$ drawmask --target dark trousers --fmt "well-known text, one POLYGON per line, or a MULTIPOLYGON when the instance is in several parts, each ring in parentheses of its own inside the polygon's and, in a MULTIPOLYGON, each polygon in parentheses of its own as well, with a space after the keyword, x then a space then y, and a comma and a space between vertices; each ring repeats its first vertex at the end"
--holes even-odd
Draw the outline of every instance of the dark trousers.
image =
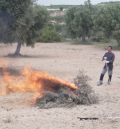
POLYGON ((102 72, 100 76, 100 81, 103 81, 104 76, 108 70, 108 74, 109 78, 108 81, 111 81, 112 77, 113 69, 113 64, 105 64, 105 66, 103 68, 102 72))

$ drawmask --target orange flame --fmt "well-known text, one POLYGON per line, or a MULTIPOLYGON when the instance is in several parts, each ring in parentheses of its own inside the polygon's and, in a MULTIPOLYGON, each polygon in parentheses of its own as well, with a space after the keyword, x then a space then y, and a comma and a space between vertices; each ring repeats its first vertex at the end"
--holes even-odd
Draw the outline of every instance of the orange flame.
POLYGON ((11 93, 20 92, 31 92, 35 94, 35 97, 42 96, 43 91, 48 90, 50 91, 55 89, 58 88, 58 84, 60 86, 65 86, 73 90, 76 90, 77 88, 78 87, 74 85, 76 84, 70 83, 68 82, 58 78, 52 76, 44 72, 39 71, 35 71, 29 68, 25 68, 21 71, 20 76, 13 76, 9 74, 9 73, 5 71, 7 70, 4 70, 4 75, 2 79, 1 84, 5 85, 4 86, 4 87, 0 89, 0 95, 6 95, 11 93))

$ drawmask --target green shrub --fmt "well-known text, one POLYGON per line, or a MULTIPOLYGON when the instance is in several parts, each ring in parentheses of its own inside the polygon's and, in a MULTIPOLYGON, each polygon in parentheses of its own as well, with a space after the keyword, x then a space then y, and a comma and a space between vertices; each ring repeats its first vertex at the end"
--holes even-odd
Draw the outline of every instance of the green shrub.
POLYGON ((108 43, 110 39, 109 39, 106 37, 105 36, 103 32, 98 32, 95 34, 94 35, 91 39, 93 42, 101 42, 108 43))
POLYGON ((101 42, 108 43, 109 42, 109 38, 108 40, 107 38, 98 36, 99 37, 93 37, 92 40, 94 42, 101 42))
POLYGON ((42 30, 41 34, 40 39, 39 41, 46 42, 60 42, 61 41, 61 37, 60 36, 52 26, 47 26, 42 30))

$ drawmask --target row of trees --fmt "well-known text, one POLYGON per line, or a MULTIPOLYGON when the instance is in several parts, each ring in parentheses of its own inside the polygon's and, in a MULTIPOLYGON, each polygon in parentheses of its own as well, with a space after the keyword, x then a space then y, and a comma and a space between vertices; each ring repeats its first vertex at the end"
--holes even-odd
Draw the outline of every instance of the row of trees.
POLYGON ((120 47, 120 3, 110 3, 94 5, 91 4, 90 0, 87 0, 84 5, 82 5, 79 7, 75 7, 68 10, 66 16, 66 23, 69 34, 74 38, 82 38, 82 41, 85 41, 87 36, 87 38, 92 38, 96 39, 102 37, 102 36, 107 39, 111 39, 112 38, 116 39, 119 47, 120 47))
MULTIPOLYGON (((35 42, 39 41, 50 42, 54 40, 55 41, 59 41, 61 40, 59 35, 58 34, 59 32, 62 36, 61 32, 67 32, 62 30, 67 28, 68 32, 72 38, 80 38, 83 40, 81 41, 86 41, 86 38, 91 39, 98 41, 104 38, 108 40, 112 38, 112 39, 116 39, 117 43, 120 48, 120 3, 112 3, 93 5, 91 4, 90 0, 86 1, 84 5, 74 7, 74 6, 67 11, 65 18, 66 23, 67 24, 62 27, 57 25, 51 25, 49 21, 50 20, 51 20, 48 13, 46 9, 40 6, 35 5, 33 0, 0 0, 0 42, 8 43, 12 43, 17 42, 17 46, 14 54, 16 55, 20 55, 21 45, 25 44, 32 47, 34 46, 35 42)), ((64 19, 62 16, 62 21, 64 21, 64 19)))

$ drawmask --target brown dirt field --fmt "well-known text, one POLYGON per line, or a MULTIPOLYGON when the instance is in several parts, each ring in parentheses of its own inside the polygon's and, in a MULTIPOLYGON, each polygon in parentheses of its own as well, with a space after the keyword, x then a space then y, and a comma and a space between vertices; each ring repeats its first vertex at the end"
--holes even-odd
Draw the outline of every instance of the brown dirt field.
POLYGON ((6 55, 13 52, 15 48, 15 45, 12 46, 0 45, 0 57, 5 60, 9 61, 9 66, 16 69, 20 69, 26 66, 30 66, 35 69, 46 71, 53 75, 72 82, 74 77, 76 76, 79 70, 83 70, 91 79, 89 82, 94 90, 98 95, 100 100, 98 104, 93 105, 89 106, 78 106, 71 108, 63 108, 43 109, 39 109, 30 104, 30 94, 18 94, 18 93, 5 96, 0 96, 0 129, 120 129, 120 51, 115 51, 116 59, 114 65, 114 72, 112 84, 110 86, 106 86, 107 78, 105 78, 105 85, 98 87, 96 84, 99 78, 99 75, 103 66, 101 59, 105 51, 96 47, 92 45, 75 45, 68 43, 52 43, 54 44, 46 43, 42 43, 40 44, 36 44, 36 47, 34 49, 23 47, 22 52, 25 56, 21 58, 16 58, 4 57, 6 55), (95 121, 89 120, 85 121, 80 121, 77 117, 97 117, 100 119, 95 121))

